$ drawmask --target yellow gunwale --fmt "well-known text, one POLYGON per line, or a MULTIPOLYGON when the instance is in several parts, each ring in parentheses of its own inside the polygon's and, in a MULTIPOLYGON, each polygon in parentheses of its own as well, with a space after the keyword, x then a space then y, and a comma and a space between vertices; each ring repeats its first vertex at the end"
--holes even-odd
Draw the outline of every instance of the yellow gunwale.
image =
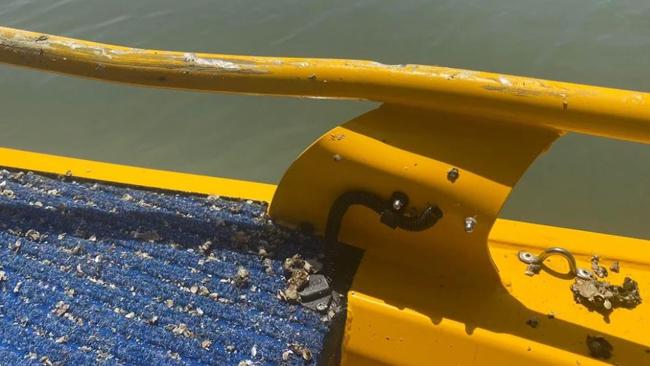
POLYGON ((7 148, 0 148, 0 167, 12 168, 52 174, 64 175, 68 174, 74 177, 143 187, 209 195, 218 195, 260 201, 270 202, 275 191, 276 185, 239 180, 159 170, 94 161, 39 153, 7 148))

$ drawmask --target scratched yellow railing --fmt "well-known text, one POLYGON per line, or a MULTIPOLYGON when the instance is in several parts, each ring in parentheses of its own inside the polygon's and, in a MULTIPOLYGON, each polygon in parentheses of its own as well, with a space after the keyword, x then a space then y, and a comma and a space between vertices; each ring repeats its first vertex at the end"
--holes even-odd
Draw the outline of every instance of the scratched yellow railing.
POLYGON ((497 74, 421 65, 386 65, 370 61, 329 59, 242 56, 150 50, 117 46, 0 27, 0 62, 104 80, 157 87, 225 92, 330 98, 362 99, 455 112, 513 122, 540 125, 564 131, 571 131, 641 142, 650 142, 650 94, 497 74))

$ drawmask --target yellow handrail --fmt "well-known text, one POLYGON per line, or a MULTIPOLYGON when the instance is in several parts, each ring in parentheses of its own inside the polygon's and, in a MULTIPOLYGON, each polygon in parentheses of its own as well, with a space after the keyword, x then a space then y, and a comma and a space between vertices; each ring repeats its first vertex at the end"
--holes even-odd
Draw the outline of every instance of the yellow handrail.
POLYGON ((330 59, 261 57, 149 50, 117 46, 0 27, 0 62, 97 79, 156 87, 239 93, 307 97, 363 99, 463 114, 483 118, 534 125, 565 131, 571 131, 640 142, 650 142, 650 94, 637 92, 520 77, 431 66, 411 65, 386 65, 370 61, 330 59))

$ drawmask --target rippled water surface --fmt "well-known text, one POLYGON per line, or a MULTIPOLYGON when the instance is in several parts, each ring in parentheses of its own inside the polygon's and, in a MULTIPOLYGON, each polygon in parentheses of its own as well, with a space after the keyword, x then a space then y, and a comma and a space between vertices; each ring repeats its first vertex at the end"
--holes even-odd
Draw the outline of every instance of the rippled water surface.
MULTIPOLYGON (((648 91, 650 87, 650 2, 644 0, 618 1, 575 0, 417 1, 325 0, 226 1, 208 0, 0 0, 0 25, 138 47, 243 54, 373 59, 386 63, 421 63, 498 72, 648 91)), ((333 126, 375 107, 375 103, 311 100, 208 94, 148 89, 101 83, 0 66, 0 145, 106 161, 276 183, 295 156, 313 140, 333 126)), ((503 211, 504 217, 650 238, 650 146, 571 134, 560 139, 528 172, 503 211)))

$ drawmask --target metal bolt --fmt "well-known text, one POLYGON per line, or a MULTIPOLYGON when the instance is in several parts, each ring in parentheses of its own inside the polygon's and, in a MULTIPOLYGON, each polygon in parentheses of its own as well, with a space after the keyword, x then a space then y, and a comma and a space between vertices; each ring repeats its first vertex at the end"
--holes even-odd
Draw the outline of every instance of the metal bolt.
POLYGON ((475 217, 466 217, 464 223, 464 228, 465 232, 470 233, 471 233, 474 231, 475 227, 477 224, 478 223, 475 217))
POLYGON ((337 154, 336 153, 333 157, 334 161, 338 161, 337 162, 342 160, 342 159, 341 155, 337 154))
POLYGON ((518 254, 519 260, 525 263, 530 264, 536 263, 538 259, 537 256, 536 256, 529 252, 525 251, 519 251, 518 254))
POLYGON ((327 304, 323 303, 319 303, 316 305, 316 309, 319 311, 325 311, 327 308, 327 304))
POLYGON ((590 271, 583 268, 578 268, 576 272, 576 276, 579 278, 589 280, 587 279, 592 279, 593 277, 592 273, 590 271))
POLYGON ((455 168, 450 169, 447 174, 447 179, 452 183, 454 183, 459 177, 459 171, 458 169, 454 167, 455 168))
POLYGON ((402 200, 398 199, 397 199, 393 201, 392 205, 393 209, 397 211, 401 210, 404 206, 404 202, 402 200))

